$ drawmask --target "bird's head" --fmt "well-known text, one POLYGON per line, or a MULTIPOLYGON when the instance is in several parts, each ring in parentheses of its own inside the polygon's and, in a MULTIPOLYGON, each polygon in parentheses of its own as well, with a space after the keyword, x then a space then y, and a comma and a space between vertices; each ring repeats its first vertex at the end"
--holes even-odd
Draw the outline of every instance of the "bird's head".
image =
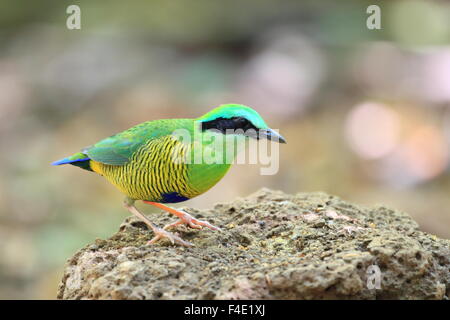
POLYGON ((247 106, 236 104, 224 104, 214 109, 197 119, 200 124, 201 131, 214 130, 224 134, 233 133, 242 135, 257 139, 263 138, 281 143, 286 143, 286 141, 280 134, 268 127, 268 126, 260 115, 253 109, 247 106))

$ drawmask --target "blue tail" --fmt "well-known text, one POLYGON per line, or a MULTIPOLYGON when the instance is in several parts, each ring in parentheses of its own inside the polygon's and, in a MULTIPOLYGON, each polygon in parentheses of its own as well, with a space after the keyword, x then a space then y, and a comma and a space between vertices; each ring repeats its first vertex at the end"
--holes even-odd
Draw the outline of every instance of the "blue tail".
POLYGON ((90 160, 89 158, 83 159, 81 159, 71 160, 70 157, 69 157, 50 163, 55 166, 59 165, 68 164, 72 164, 76 162, 81 162, 90 160))
POLYGON ((86 170, 92 171, 91 167, 90 166, 90 159, 86 154, 82 153, 78 153, 68 157, 54 162, 51 164, 55 166, 58 165, 70 164, 79 167, 86 170))

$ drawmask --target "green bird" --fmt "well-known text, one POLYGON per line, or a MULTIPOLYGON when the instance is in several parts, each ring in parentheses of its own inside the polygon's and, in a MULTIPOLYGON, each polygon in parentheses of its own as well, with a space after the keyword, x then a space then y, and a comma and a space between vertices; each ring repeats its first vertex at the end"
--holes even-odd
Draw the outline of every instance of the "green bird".
POLYGON ((246 139, 266 139, 286 143, 285 139, 275 131, 269 128, 261 116, 252 108, 238 104, 224 104, 196 119, 164 119, 145 122, 100 141, 71 156, 52 163, 54 165, 70 164, 101 175, 126 195, 124 202, 126 209, 138 217, 152 229, 156 236, 148 242, 152 244, 160 239, 167 238, 173 243, 188 246, 193 245, 166 230, 182 223, 197 229, 205 227, 215 230, 221 229, 205 221, 197 220, 186 212, 168 207, 164 203, 177 203, 191 199, 207 191, 224 177, 236 155, 245 143, 246 139), (134 204, 137 199, 176 215, 180 219, 162 228, 158 227, 136 208, 134 204))

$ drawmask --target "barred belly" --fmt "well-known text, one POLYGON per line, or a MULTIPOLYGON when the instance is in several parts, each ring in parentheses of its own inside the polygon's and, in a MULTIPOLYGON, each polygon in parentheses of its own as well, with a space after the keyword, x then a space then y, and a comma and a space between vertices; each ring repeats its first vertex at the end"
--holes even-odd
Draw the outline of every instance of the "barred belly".
POLYGON ((150 140, 149 142, 136 151, 128 163, 120 166, 108 165, 91 160, 91 166, 94 171, 102 175, 130 198, 137 200, 143 200, 166 203, 172 203, 184 201, 194 197, 202 193, 194 188, 189 184, 188 169, 188 165, 181 160, 187 153, 189 148, 169 135, 163 138, 150 140), (177 155, 178 161, 174 161, 174 155, 177 155))

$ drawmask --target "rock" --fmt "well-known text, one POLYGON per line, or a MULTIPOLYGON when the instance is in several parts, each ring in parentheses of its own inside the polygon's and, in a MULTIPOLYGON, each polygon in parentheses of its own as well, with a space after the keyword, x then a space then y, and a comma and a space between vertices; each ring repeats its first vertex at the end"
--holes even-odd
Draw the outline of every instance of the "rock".
MULTIPOLYGON (((196 245, 191 248, 175 246, 164 240, 155 245, 145 245, 152 235, 144 223, 133 217, 127 218, 117 233, 107 240, 99 240, 77 252, 67 263, 58 294, 59 299, 448 299, 450 295, 450 242, 420 231, 417 224, 407 214, 384 207, 364 208, 323 193, 302 193, 290 195, 277 191, 263 189, 248 197, 224 204, 218 204, 211 210, 184 209, 198 218, 205 219, 221 227, 224 231, 195 230, 180 226, 175 232, 196 245)), ((161 227, 175 219, 165 213, 152 215, 151 219, 161 227)))

